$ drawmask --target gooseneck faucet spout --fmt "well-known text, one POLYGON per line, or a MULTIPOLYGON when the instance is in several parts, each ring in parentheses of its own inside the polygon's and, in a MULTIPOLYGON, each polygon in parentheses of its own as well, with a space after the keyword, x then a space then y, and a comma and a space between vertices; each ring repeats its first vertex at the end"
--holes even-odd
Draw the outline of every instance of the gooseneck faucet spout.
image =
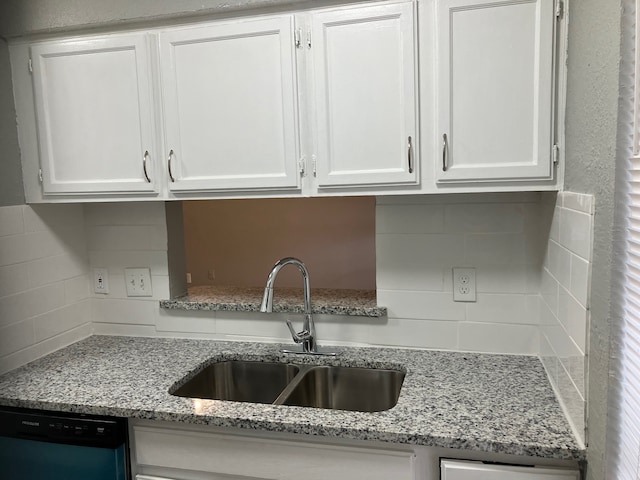
MULTIPOLYGON (((295 265, 301 272, 303 279, 304 311, 303 331, 296 332, 289 319, 285 320, 294 341, 302 344, 302 353, 319 354, 316 342, 316 336, 315 327, 311 311, 310 287, 309 274, 307 269, 303 262, 293 257, 287 257, 278 261, 274 266, 269 274, 265 288, 260 311, 270 313, 273 309, 273 289, 276 278, 280 270, 287 265, 295 265)), ((333 355, 333 353, 323 353, 326 354, 333 355)))

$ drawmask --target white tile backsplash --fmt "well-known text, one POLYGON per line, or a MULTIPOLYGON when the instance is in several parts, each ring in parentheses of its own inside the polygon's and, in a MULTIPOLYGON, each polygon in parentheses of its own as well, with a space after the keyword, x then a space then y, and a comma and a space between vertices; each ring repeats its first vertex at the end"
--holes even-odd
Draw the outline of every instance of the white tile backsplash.
POLYGON ((500 204, 479 202, 477 203, 451 204, 444 207, 445 213, 445 232, 450 233, 466 234, 479 233, 489 233, 493 234, 506 233, 522 233, 524 229, 524 209, 523 204, 508 203, 500 204))
POLYGON ((26 205, 22 206, 0 207, 0 373, 4 372, 46 354, 86 336, 91 333, 87 283, 88 263, 83 210, 81 205, 26 205))
POLYGON ((167 238, 166 225, 117 225, 111 226, 99 225, 97 226, 87 225, 87 240, 91 251, 130 251, 134 250, 147 251, 167 251, 167 238))
POLYGON ((373 344, 382 345, 406 347, 452 350, 458 349, 458 332, 460 323, 456 321, 421 320, 398 318, 388 318, 386 322, 372 325, 369 332, 369 342, 373 344))
POLYGON ((413 233, 417 234, 440 233, 444 233, 444 207, 441 205, 402 205, 401 209, 395 205, 382 205, 376 206, 376 233, 381 234, 387 233, 394 234, 400 233, 409 234, 413 233))
POLYGON ((381 305, 387 306, 389 318, 418 319, 448 321, 463 321, 466 317, 465 310, 465 304, 458 302, 452 302, 453 293, 450 291, 445 292, 425 291, 395 290, 391 290, 377 289, 377 302, 381 305))
POLYGON ((535 355, 539 353, 539 329, 537 325, 525 325, 461 322, 459 326, 459 342, 458 349, 465 351, 518 354, 530 354, 535 355))
POLYGON ((500 323, 516 325, 525 324, 538 326, 539 322, 539 295, 503 294, 478 294, 476 302, 466 304, 467 313, 466 320, 472 322, 483 322, 500 323))
POLYGON ((592 253, 593 219, 595 208, 593 196, 569 192, 560 192, 557 198, 542 276, 540 320, 542 337, 541 344, 541 356, 550 379, 579 438, 584 441, 584 422, 586 407, 584 398, 586 386, 587 339, 589 324, 589 295, 592 253))
POLYGON ((592 218, 591 214, 584 213, 566 208, 560 209, 560 226, 559 243, 572 252, 586 260, 591 259, 591 244, 592 232, 591 228, 592 218))

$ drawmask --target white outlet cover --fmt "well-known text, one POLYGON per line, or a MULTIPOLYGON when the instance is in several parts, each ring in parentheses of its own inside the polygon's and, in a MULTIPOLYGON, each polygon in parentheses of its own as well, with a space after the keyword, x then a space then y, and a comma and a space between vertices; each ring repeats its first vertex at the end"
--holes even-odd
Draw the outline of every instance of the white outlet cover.
POLYGON ((476 302, 476 272, 475 268, 453 268, 453 298, 455 302, 476 302))
POLYGON ((149 297, 153 295, 152 290, 151 277, 149 268, 125 268, 125 280, 127 295, 129 297, 149 297))
POLYGON ((95 267, 97 268, 93 268, 93 278, 94 292, 100 294, 109 294, 109 285, 108 272, 107 268, 95 267))

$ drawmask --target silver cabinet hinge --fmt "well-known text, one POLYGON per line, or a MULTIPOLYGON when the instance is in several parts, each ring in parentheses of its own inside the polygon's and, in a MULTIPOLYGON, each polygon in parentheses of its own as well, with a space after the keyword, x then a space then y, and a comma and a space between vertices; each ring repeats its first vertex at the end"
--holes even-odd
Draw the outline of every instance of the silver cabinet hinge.
POLYGON ((31 58, 29 58, 28 63, 28 68, 30 73, 33 73, 33 63, 31 58))
POLYGON ((301 48, 301 43, 302 29, 299 28, 295 30, 294 35, 294 43, 296 48, 301 48))
POLYGON ((558 144, 554 144, 552 150, 552 157, 553 165, 557 166, 559 162, 559 148, 558 144))
POLYGON ((303 155, 299 161, 298 163, 300 176, 303 177, 305 176, 306 164, 306 159, 303 155))
POLYGON ((40 183, 43 183, 43 173, 41 168, 39 168, 38 173, 38 178, 40 183))
POLYGON ((316 177, 317 175, 317 160, 315 155, 312 155, 312 156, 313 176, 316 177))
POLYGON ((555 13, 555 17, 557 18, 561 18, 563 14, 563 2, 560 0, 559 0, 556 2, 555 13))

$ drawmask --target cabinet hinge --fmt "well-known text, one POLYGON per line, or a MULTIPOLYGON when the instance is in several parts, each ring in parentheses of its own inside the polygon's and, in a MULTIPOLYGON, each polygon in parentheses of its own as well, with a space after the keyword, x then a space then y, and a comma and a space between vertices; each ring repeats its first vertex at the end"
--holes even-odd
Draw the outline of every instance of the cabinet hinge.
POLYGON ((43 173, 41 168, 39 168, 38 173, 38 178, 40 183, 43 183, 43 173))
POLYGON ((556 166, 558 165, 559 161, 559 148, 558 144, 554 144, 552 150, 552 157, 553 165, 556 166))
POLYGON ((562 17, 563 13, 563 2, 560 0, 559 0, 556 2, 555 13, 555 17, 559 19, 560 18, 562 17))
POLYGON ((299 167, 299 172, 301 177, 304 177, 305 175, 306 159, 303 155, 299 161, 298 163, 299 167))
POLYGON ((301 43, 302 29, 299 28, 295 30, 294 35, 294 43, 296 48, 301 48, 301 43))
POLYGON ((310 49, 312 45, 311 38, 311 30, 308 30, 307 33, 307 38, 306 43, 307 41, 307 47, 310 49))
POLYGON ((31 58, 29 58, 28 63, 28 68, 30 73, 33 73, 33 63, 31 58))
POLYGON ((312 160, 313 176, 316 177, 317 175, 317 160, 315 155, 312 155, 312 160))

